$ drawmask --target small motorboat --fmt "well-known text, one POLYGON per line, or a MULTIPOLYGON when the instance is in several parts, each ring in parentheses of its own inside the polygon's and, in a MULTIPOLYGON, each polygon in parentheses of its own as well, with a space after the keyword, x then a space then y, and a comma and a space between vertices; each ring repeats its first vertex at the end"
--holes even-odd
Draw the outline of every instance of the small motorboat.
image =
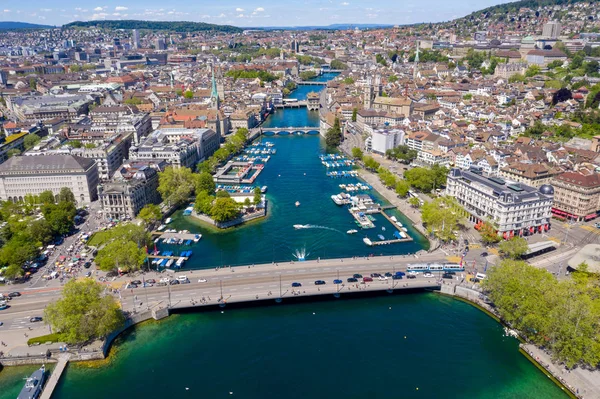
POLYGON ((385 241, 385 237, 383 235, 379 234, 378 237, 379 239, 383 241, 384 239, 385 241))
POLYGON ((363 241, 366 245, 371 246, 373 245, 372 241, 368 238, 367 237, 363 238, 363 241))
POLYGON ((296 229, 303 229, 308 228, 308 225, 307 225, 296 224, 292 226, 296 229))
POLYGON ((386 231, 386 229, 383 225, 382 227, 382 231, 386 231))
POLYGON ((352 229, 350 230, 349 231, 348 229, 347 234, 354 234, 358 232, 358 230, 352 229))
POLYGON ((300 206, 300 202, 298 201, 296 201, 295 204, 296 207, 299 207, 300 206))

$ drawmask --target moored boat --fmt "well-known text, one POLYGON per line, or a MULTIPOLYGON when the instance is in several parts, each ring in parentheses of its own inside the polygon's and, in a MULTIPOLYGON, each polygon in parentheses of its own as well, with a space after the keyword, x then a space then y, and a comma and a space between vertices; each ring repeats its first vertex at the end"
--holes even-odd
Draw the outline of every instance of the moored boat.
POLYGON ((170 218, 168 218, 165 220, 165 224, 167 224, 171 223, 172 219, 173 218, 168 217, 170 218))
POLYGON ((354 229, 350 229, 352 230, 349 230, 348 229, 347 234, 354 234, 358 232, 358 230, 354 229))
POLYGON ((17 399, 37 399, 41 395, 46 375, 45 374, 45 365, 42 365, 39 369, 33 372, 30 377, 26 379, 25 385, 17 397, 17 399))
POLYGON ((267 192, 268 187, 265 185, 266 186, 262 186, 261 189, 261 193, 263 193, 263 194, 267 192))
POLYGON ((385 238, 383 235, 379 234, 378 237, 382 242, 383 240, 384 242, 385 238))
POLYGON ((363 238, 363 241, 366 245, 371 246, 373 245, 372 241, 368 238, 367 237, 363 238))
POLYGON ((296 207, 299 207, 300 206, 300 202, 298 201, 296 201, 295 204, 296 207))

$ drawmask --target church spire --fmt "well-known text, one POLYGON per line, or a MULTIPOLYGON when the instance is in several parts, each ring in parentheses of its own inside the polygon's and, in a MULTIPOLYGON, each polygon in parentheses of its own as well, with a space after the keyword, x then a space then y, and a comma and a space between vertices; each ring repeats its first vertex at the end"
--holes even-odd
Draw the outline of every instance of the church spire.
POLYGON ((416 40, 416 52, 414 61, 413 74, 413 79, 416 79, 417 77, 418 70, 419 56, 419 42, 420 41, 416 40))
POLYGON ((211 103, 212 107, 218 109, 220 104, 216 81, 214 73, 214 67, 215 66, 211 65, 211 103))

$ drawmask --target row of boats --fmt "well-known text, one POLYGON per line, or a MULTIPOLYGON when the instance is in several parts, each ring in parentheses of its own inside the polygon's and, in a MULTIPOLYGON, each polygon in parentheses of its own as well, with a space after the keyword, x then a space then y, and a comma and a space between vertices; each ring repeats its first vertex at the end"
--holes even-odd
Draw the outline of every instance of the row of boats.
POLYGON ((359 176, 357 171, 331 171, 326 173, 327 176, 333 178, 344 178, 355 177, 359 176))
POLYGON ((276 154, 276 149, 274 148, 249 148, 244 151, 245 154, 256 155, 272 155, 276 154))
MULTIPOLYGON (((193 251, 189 250, 188 251, 184 251, 179 255, 177 259, 171 258, 156 258, 152 260, 151 264, 160 267, 170 268, 172 267, 177 268, 181 268, 186 260, 193 255, 193 251)), ((163 251, 161 255, 161 252, 157 251, 154 256, 170 256, 169 257, 173 256, 173 251, 163 251)))
POLYGON ((251 156, 247 155, 242 155, 235 157, 235 161, 241 162, 256 163, 267 163, 270 159, 271 155, 262 156, 258 155, 251 156))
POLYGON ((322 164, 328 168, 335 168, 350 167, 355 165, 355 162, 352 160, 345 159, 347 160, 335 161, 322 161, 322 164))
POLYGON ((344 190, 348 192, 364 191, 368 191, 372 189, 372 187, 366 184, 364 184, 359 182, 355 184, 339 184, 339 187, 344 190))
POLYGON ((320 155, 319 157, 321 160, 322 161, 333 161, 344 160, 347 158, 343 155, 337 154, 328 154, 324 155, 320 155))
MULTIPOLYGON (((196 243, 202 238, 202 234, 195 234, 193 239, 187 239, 176 237, 169 237, 162 239, 162 243, 172 245, 184 245, 188 246, 192 244, 192 242, 196 243)), ((158 238, 154 241, 159 240, 158 238)))

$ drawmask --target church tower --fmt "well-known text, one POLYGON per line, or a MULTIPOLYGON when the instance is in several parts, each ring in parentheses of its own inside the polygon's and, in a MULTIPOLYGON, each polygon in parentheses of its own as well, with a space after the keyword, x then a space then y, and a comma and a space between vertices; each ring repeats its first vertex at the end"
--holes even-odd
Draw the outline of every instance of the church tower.
POLYGON ((368 75, 366 85, 364 88, 363 95, 363 107, 366 109, 371 109, 373 105, 373 101, 375 96, 373 83, 372 81, 372 77, 368 75))
POLYGON ((416 80, 418 72, 419 56, 419 41, 417 40, 416 52, 414 61, 413 74, 413 79, 416 80))
POLYGON ((215 67, 211 66, 211 96, 210 100, 211 108, 219 110, 220 104, 219 93, 218 93, 216 81, 214 73, 214 68, 215 67))

